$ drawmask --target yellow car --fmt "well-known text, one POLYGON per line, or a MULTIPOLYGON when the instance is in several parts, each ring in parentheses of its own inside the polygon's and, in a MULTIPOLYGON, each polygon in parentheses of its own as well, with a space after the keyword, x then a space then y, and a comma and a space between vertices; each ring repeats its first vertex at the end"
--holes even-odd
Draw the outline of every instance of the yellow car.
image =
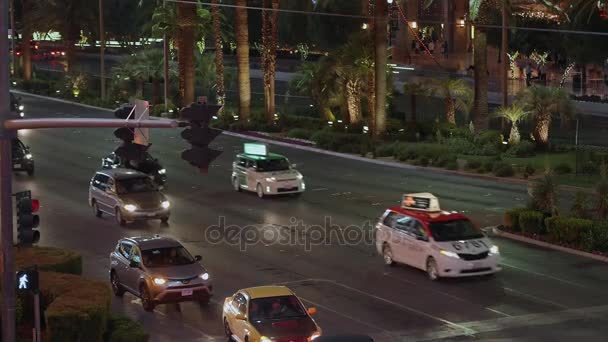
POLYGON ((288 288, 283 286, 262 286, 243 289, 238 291, 232 296, 225 299, 223 307, 223 319, 225 332, 228 339, 240 342, 310 342, 321 335, 321 330, 316 323, 310 316, 316 312, 315 308, 306 309, 299 298, 288 288))

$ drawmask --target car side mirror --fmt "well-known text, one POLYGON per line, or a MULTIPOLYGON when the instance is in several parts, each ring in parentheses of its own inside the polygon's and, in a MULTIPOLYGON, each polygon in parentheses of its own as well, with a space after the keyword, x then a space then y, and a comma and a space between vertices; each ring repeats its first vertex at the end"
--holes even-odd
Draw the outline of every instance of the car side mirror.
POLYGON ((241 313, 237 313, 235 316, 235 319, 240 320, 241 320, 245 321, 246 319, 245 315, 241 313))
POLYGON ((131 260, 129 264, 129 267, 132 268, 140 268, 140 267, 139 263, 135 262, 137 261, 131 260))
POLYGON ((313 315, 317 313, 317 309, 313 307, 309 308, 308 307, 307 311, 309 315, 313 315))
POLYGON ((196 261, 201 261, 202 259, 203 258, 199 255, 197 255, 194 257, 196 261))

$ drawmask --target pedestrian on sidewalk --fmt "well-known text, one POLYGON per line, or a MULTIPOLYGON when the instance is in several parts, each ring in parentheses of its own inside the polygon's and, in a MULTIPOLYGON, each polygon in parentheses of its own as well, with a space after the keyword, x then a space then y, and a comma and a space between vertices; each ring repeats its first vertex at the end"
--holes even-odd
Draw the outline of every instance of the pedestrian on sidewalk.
POLYGON ((531 84, 532 72, 532 68, 531 63, 528 63, 525 69, 526 81, 526 86, 530 86, 531 84))
POLYGON ((447 60, 448 56, 448 44, 447 40, 444 40, 442 46, 443 51, 443 55, 447 60))
POLYGON ((428 45, 428 48, 430 52, 430 54, 434 54, 434 50, 435 46, 434 42, 431 40, 428 45))

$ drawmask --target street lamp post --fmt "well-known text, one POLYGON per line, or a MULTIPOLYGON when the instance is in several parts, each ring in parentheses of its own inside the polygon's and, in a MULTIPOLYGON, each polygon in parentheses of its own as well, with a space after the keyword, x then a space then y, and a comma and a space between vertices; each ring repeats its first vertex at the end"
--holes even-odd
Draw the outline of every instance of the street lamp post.
MULTIPOLYGON (((169 69, 169 46, 168 37, 165 31, 163 38, 164 62, 164 97, 165 111, 168 112, 169 110, 169 94, 170 90, 169 69)), ((163 7, 167 6, 166 5, 166 1, 163 1, 163 7)))
POLYGON ((105 44, 106 46, 105 38, 104 17, 103 4, 103 0, 99 0, 99 16, 100 48, 100 75, 101 97, 102 101, 106 99, 106 89, 105 68, 105 44))

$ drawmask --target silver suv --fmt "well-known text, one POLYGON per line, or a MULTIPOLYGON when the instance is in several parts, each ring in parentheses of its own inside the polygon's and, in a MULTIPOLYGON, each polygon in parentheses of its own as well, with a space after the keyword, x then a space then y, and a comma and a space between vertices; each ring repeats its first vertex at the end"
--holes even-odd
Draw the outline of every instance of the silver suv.
POLYGON ((209 274, 199 262, 202 258, 198 255, 193 257, 179 242, 173 239, 156 235, 152 237, 138 237, 126 238, 119 240, 114 251, 110 255, 110 278, 112 289, 115 295, 120 297, 127 291, 141 298, 143 309, 152 312, 157 304, 196 301, 204 305, 208 304, 213 292, 209 274))
POLYGON ((164 223, 168 222, 170 214, 170 203, 147 174, 129 169, 117 168, 109 170, 98 171, 91 180, 89 188, 89 203, 97 217, 101 217, 105 213, 114 216, 119 225, 124 226, 128 221, 158 219, 164 223))

